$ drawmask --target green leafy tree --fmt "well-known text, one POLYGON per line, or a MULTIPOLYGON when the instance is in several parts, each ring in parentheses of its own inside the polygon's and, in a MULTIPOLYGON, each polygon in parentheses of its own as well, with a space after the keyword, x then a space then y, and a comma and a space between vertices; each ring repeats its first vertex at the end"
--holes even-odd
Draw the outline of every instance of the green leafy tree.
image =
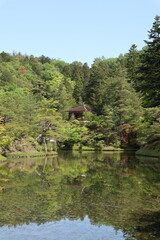
POLYGON ((32 54, 29 59, 30 64, 35 74, 40 75, 40 74, 43 69, 43 67, 40 61, 39 62, 37 58, 35 58, 32 54))
POLYGON ((7 149, 8 149, 10 145, 13 140, 12 138, 7 135, 6 129, 4 123, 3 117, 0 116, 0 155, 1 153, 4 154, 6 150, 7 149))
POLYGON ((49 63, 51 62, 51 59, 48 57, 43 56, 45 55, 41 55, 38 59, 42 64, 49 63))
POLYGON ((2 71, 0 78, 0 85, 3 86, 13 83, 13 75, 10 73, 11 72, 6 69, 2 71))
POLYGON ((137 130, 138 136, 138 142, 141 147, 144 147, 153 150, 159 149, 160 147, 160 109, 159 107, 156 107, 152 108, 146 108, 144 111, 143 119, 142 123, 138 126, 137 130))
POLYGON ((12 58, 11 54, 9 54, 3 51, 3 52, 0 53, 0 62, 9 62, 13 60, 13 56, 12 58))
POLYGON ((83 141, 83 139, 88 132, 88 129, 78 121, 76 120, 71 121, 73 122, 67 122, 64 129, 63 130, 63 142, 62 147, 66 149, 72 149, 74 145, 79 143, 81 148, 81 145, 83 141))

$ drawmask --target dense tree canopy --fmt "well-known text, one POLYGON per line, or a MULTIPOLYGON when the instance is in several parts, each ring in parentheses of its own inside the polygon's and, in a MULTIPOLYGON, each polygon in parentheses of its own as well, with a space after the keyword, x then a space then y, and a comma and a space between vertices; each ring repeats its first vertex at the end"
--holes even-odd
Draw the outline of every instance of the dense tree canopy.
MULTIPOLYGON (((3 52, 0 53, 0 96, 1 142, 6 138, 10 139, 6 145, 7 147, 15 141, 31 137, 34 139, 41 134, 47 138, 53 138, 58 141, 61 147, 72 147, 76 144, 87 146, 100 148, 107 145, 121 146, 125 143, 129 143, 130 136, 138 134, 138 140, 133 142, 136 146, 138 144, 146 145, 150 140, 142 129, 149 129, 148 134, 152 132, 152 127, 156 129, 153 133, 153 135, 159 136, 158 117, 151 123, 146 116, 146 108, 151 107, 150 113, 155 115, 159 109, 160 97, 160 17, 156 16, 152 28, 149 32, 149 40, 145 42, 146 46, 141 50, 137 50, 137 46, 134 43, 125 55, 120 54, 117 58, 96 58, 90 68, 87 63, 75 62, 70 64, 60 60, 52 59, 43 55, 38 57, 22 55, 21 53, 15 53, 11 54, 3 52), (68 122, 68 115, 67 110, 85 103, 95 110, 96 115, 84 116, 88 120, 82 125, 78 122, 68 122)), ((152 138, 159 142, 158 137, 152 138)))

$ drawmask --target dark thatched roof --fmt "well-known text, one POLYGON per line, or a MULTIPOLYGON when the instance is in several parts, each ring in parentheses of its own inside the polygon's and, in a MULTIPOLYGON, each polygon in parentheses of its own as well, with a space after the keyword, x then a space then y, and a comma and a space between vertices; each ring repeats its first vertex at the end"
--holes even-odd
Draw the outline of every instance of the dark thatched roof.
POLYGON ((96 112, 92 109, 84 105, 82 106, 81 106, 67 110, 67 112, 73 113, 76 112, 83 112, 88 111, 94 113, 96 112))

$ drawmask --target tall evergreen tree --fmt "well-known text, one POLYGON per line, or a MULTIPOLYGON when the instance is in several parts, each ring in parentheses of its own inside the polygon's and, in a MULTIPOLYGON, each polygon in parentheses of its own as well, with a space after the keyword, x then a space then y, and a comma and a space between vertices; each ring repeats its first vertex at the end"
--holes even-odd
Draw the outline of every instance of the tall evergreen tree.
POLYGON ((140 117, 142 113, 141 104, 141 102, 138 95, 135 91, 130 83, 128 83, 124 77, 118 77, 116 78, 108 79, 106 86, 105 97, 106 95, 106 100, 105 104, 103 108, 104 108, 106 112, 106 109, 111 109, 113 112, 114 120, 117 126, 121 125, 126 124, 136 125, 139 121, 140 117))
POLYGON ((77 103, 81 103, 83 96, 83 92, 84 88, 83 86, 84 80, 84 76, 82 63, 78 62, 74 62, 71 64, 72 72, 72 77, 71 77, 74 82, 75 80, 75 87, 73 92, 73 96, 75 99, 77 103))
POLYGON ((138 74, 138 70, 140 66, 140 51, 137 50, 137 47, 134 43, 129 50, 129 52, 126 56, 127 61, 126 63, 127 71, 127 75, 128 81, 132 83, 135 88, 136 88, 136 87, 138 83, 137 84, 138 74))
POLYGON ((149 107, 154 107, 159 105, 160 103, 160 16, 156 16, 152 28, 149 32, 149 40, 144 42, 147 44, 147 45, 143 52, 141 56, 141 65, 139 69, 140 76, 139 77, 139 81, 137 85, 137 89, 143 93, 144 102, 144 106, 149 107))
POLYGON ((105 87, 107 79, 108 73, 108 68, 107 68, 105 63, 101 59, 100 61, 96 60, 92 66, 91 71, 90 80, 87 86, 86 87, 86 95, 85 99, 88 104, 93 107, 96 111, 101 113, 102 107, 104 104, 105 87))
POLYGON ((86 87, 86 102, 94 108, 97 112, 102 113, 103 113, 103 108, 106 101, 106 89, 107 83, 109 78, 113 78, 117 76, 121 75, 119 59, 117 58, 106 59, 104 58, 96 58, 92 66, 91 71, 90 80, 87 86, 86 87))

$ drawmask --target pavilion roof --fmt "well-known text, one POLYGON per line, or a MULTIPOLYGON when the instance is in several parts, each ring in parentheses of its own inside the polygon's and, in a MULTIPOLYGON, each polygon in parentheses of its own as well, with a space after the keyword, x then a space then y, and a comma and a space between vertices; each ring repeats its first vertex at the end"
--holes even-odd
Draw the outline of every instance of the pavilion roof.
POLYGON ((77 107, 67 110, 67 112, 86 112, 84 111, 94 112, 94 110, 84 105, 77 107))

